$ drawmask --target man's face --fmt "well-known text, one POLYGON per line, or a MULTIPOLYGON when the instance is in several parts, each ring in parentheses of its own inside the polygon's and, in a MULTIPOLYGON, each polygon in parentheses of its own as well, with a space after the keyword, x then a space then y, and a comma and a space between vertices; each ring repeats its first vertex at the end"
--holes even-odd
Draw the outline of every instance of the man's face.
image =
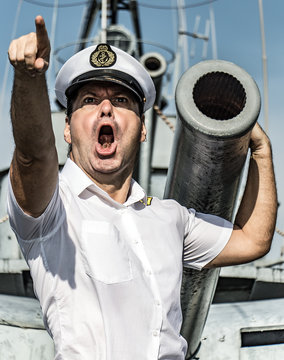
POLYGON ((100 180, 107 175, 111 174, 117 176, 125 175, 127 176, 132 173, 138 148, 139 148, 139 143, 145 140, 146 132, 144 124, 139 115, 139 105, 134 95, 122 86, 108 83, 101 84, 93 82, 90 82, 80 88, 73 105, 73 109, 72 118, 70 124, 66 123, 65 134, 65 140, 72 145, 72 157, 76 164, 94 180, 100 180))

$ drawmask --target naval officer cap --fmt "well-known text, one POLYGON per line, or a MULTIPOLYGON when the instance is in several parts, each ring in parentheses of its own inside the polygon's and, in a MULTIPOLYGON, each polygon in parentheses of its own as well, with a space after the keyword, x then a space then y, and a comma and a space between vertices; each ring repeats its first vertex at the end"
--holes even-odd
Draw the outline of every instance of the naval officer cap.
POLYGON ((99 81, 116 83, 125 87, 132 91, 138 98, 142 106, 143 113, 154 104, 156 94, 153 82, 149 74, 139 61, 127 53, 116 47, 105 44, 99 44, 84 49, 72 56, 62 67, 57 76, 55 84, 55 92, 58 100, 66 109, 67 105, 67 98, 77 89, 85 83, 92 81, 100 82, 99 81))

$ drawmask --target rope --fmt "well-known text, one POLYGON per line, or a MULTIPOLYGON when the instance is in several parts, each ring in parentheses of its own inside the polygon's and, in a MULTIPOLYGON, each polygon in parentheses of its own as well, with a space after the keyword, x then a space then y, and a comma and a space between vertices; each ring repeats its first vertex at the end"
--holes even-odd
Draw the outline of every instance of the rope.
POLYGON ((8 215, 6 215, 0 219, 0 224, 6 222, 8 219, 9 218, 8 215))
POLYGON ((175 129, 175 128, 171 121, 168 119, 166 115, 164 115, 158 106, 159 105, 154 105, 153 108, 154 110, 157 114, 166 124, 174 133, 175 129))
POLYGON ((276 234, 277 232, 280 236, 284 237, 284 232, 279 230, 279 229, 276 228, 276 234))

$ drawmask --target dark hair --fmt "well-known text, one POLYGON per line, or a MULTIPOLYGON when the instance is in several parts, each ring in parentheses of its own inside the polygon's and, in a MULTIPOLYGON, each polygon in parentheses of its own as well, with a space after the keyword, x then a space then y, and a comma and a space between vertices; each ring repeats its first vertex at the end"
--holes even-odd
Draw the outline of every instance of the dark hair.
POLYGON ((66 117, 67 115, 68 121, 69 125, 70 123, 70 122, 72 115, 73 111, 73 107, 76 97, 76 95, 74 95, 72 96, 67 98, 66 117))
MULTIPOLYGON (((76 94, 73 94, 73 95, 67 98, 67 101, 66 114, 68 121, 69 126, 70 124, 73 111, 73 108, 74 102, 76 98, 76 94)), ((70 154, 72 150, 72 143, 68 144, 68 151, 67 156, 70 157, 70 154)))

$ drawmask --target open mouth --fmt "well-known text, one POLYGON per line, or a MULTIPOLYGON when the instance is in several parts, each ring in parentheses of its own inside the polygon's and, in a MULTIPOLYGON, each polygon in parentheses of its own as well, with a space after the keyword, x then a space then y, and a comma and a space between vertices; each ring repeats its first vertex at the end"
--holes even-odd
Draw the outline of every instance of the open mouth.
POLYGON ((105 125, 101 127, 99 134, 98 141, 101 145, 103 148, 107 148, 111 146, 111 145, 114 141, 114 136, 112 127, 108 125, 105 125))

